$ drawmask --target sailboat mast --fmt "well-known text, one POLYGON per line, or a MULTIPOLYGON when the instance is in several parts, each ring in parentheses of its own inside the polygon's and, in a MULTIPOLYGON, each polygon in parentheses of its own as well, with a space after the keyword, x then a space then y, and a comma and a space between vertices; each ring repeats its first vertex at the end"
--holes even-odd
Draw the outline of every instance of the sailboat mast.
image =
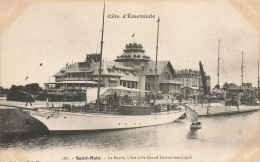
POLYGON ((219 87, 219 77, 220 63, 220 59, 219 55, 220 51, 220 40, 218 40, 218 71, 217 76, 218 74, 218 80, 217 84, 219 87))
POLYGON ((158 85, 157 81, 158 83, 157 77, 157 73, 158 69, 157 68, 157 64, 158 50, 158 45, 159 31, 159 27, 160 17, 158 17, 158 22, 157 20, 158 25, 157 32, 157 37, 156 52, 156 56, 155 71, 155 84, 156 82, 155 86, 155 90, 154 88, 155 92, 155 96, 154 103, 155 105, 156 99, 156 95, 158 91, 157 86, 158 86, 157 83, 158 85))
POLYGON ((259 99, 259 60, 258 60, 257 73, 257 93, 259 99))
POLYGON ((104 1, 103 15, 102 28, 101 43, 100 59, 99 70, 98 86, 97 99, 97 104, 101 103, 100 102, 100 83, 101 73, 102 59, 103 45, 103 40, 104 26, 105 9, 105 3, 104 1))
POLYGON ((241 87, 243 90, 243 77, 244 67, 243 63, 244 65, 243 58, 243 50, 242 53, 242 57, 241 70, 241 87))

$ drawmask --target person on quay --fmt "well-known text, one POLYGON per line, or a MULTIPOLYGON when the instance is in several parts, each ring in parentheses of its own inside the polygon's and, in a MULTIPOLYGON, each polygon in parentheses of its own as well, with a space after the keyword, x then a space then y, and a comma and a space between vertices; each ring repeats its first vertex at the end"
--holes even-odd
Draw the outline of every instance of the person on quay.
POLYGON ((32 107, 32 103, 31 103, 33 99, 32 95, 28 93, 26 95, 26 105, 24 106, 27 106, 28 101, 32 107))

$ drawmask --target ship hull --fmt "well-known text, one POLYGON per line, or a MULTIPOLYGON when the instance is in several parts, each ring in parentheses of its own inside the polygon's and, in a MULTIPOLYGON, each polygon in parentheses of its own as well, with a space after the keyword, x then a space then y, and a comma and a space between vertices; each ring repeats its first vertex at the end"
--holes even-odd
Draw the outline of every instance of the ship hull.
POLYGON ((222 115, 226 115, 235 114, 251 112, 258 111, 260 110, 260 106, 255 106, 239 105, 239 107, 237 106, 211 106, 205 105, 203 106, 199 105, 195 105, 197 106, 192 106, 192 110, 193 109, 197 112, 199 116, 209 116, 222 115))
POLYGON ((78 113, 62 112, 58 112, 54 113, 53 111, 45 110, 34 111, 24 110, 24 111, 44 124, 48 128, 51 133, 56 132, 66 132, 95 131, 106 130, 127 129, 134 128, 151 126, 169 123, 174 121, 181 117, 185 112, 183 111, 175 111, 163 112, 151 115, 134 115, 130 116, 126 115, 99 114, 87 113, 78 113))

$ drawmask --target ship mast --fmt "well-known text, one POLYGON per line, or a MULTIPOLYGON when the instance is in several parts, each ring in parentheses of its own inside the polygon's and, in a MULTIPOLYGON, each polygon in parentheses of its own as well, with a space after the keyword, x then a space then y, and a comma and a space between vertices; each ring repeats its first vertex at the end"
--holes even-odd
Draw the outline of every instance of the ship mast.
MULTIPOLYGON (((97 104, 100 104, 100 83, 101 73, 102 59, 103 45, 103 40, 104 26, 105 9, 105 1, 104 3, 103 14, 102 29, 101 44, 100 58, 99 71, 98 85, 97 100, 97 104)), ((99 111, 99 108, 98 109, 99 111)))
POLYGON ((244 67, 243 63, 244 65, 243 58, 243 50, 242 53, 242 57, 241 70, 241 89, 243 89, 243 77, 244 67))
POLYGON ((156 52, 156 56, 155 71, 155 84, 156 82, 154 90, 155 92, 154 104, 155 106, 156 99, 156 95, 158 91, 157 86, 158 86, 157 83, 158 85, 157 81, 158 83, 157 77, 157 73, 158 69, 157 68, 157 64, 158 50, 158 45, 159 31, 159 27, 160 17, 158 17, 158 22, 157 20, 158 25, 157 32, 157 37, 156 52))
POLYGON ((259 98, 259 61, 258 59, 258 63, 257 74, 257 90, 258 100, 259 98))
POLYGON ((219 84, 219 77, 220 63, 220 59, 219 55, 220 51, 220 40, 218 40, 218 71, 217 75, 218 77, 217 86, 220 87, 219 84))
POLYGON ((87 85, 88 87, 87 83, 88 77, 87 78, 88 73, 86 71, 86 97, 85 95, 86 99, 86 105, 87 103, 87 99, 88 101, 87 94, 87 85))

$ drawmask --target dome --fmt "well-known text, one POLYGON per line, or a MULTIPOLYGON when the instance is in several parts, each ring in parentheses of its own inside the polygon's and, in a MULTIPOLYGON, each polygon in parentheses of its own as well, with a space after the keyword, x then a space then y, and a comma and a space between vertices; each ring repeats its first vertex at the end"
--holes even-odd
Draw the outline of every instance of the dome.
POLYGON ((133 43, 128 43, 130 44, 126 44, 124 51, 123 49, 123 54, 121 56, 117 56, 117 59, 115 61, 119 62, 123 62, 131 60, 137 60, 146 61, 150 61, 150 57, 145 54, 145 50, 144 50, 142 45, 141 44, 133 43))

